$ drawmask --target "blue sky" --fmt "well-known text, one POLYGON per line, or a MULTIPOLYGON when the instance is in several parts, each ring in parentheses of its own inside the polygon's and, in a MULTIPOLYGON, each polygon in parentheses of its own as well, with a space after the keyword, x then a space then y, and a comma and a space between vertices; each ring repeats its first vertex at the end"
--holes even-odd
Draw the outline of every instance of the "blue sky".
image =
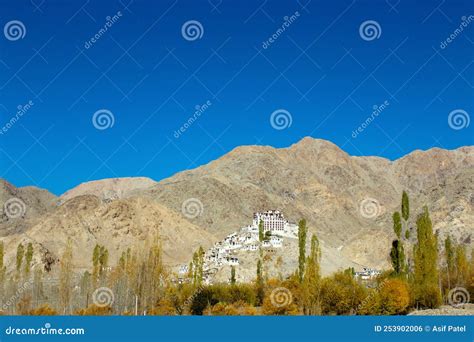
POLYGON ((58 194, 84 181, 111 177, 146 176, 159 180, 182 170, 196 167, 215 159, 240 145, 259 144, 286 147, 306 136, 330 140, 352 155, 373 155, 396 159, 416 149, 427 149, 435 146, 450 149, 473 144, 473 123, 466 124, 474 112, 474 16, 474 2, 468 0, 436 1, 383 0, 283 1, 197 1, 38 1, 1 1, 0 22, 4 29, 0 40, 0 176, 18 186, 37 185, 58 194), (113 116, 113 126, 103 129, 92 121, 94 113, 113 116), (12 125, 18 107, 33 103, 12 125), (178 138, 175 133, 192 117, 196 119, 178 138), (358 135, 352 133, 369 118, 373 119, 358 135), (291 119, 291 125, 284 121, 270 122, 275 110, 274 116, 291 119), (182 27, 190 21, 191 28, 183 36, 182 27), (377 105, 381 113, 371 114, 377 105), (200 105, 200 115, 193 114, 200 105), (464 21, 463 30, 455 34, 464 21), (443 44, 453 34, 451 41, 443 44))

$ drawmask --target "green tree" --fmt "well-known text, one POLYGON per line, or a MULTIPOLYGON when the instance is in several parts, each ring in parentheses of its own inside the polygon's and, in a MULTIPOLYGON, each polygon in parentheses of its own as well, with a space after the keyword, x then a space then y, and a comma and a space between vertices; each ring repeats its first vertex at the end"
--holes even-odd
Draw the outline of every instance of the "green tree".
MULTIPOLYGON (((142 289, 143 309, 151 312, 155 311, 160 298, 163 296, 165 283, 165 272, 162 257, 162 250, 161 243, 157 235, 148 251, 148 256, 144 264, 143 271, 144 272, 141 277, 143 280, 142 289)), ((201 247, 197 253, 201 253, 202 249, 201 247)))
POLYGON ((455 252, 455 270, 456 282, 456 286, 466 287, 469 281, 469 263, 467 259, 465 247, 462 245, 457 245, 455 252))
POLYGON ((108 250, 103 246, 100 247, 99 263, 100 267, 99 268, 99 277, 103 277, 106 270, 108 266, 108 250))
POLYGON ((403 191, 402 196, 402 202, 401 206, 402 216, 405 221, 407 221, 409 218, 410 211, 409 206, 409 198, 407 193, 405 192, 407 191, 403 191))
POLYGON ((395 212, 394 212, 392 217, 393 219, 393 228, 396 235, 399 240, 401 237, 402 229, 402 225, 400 213, 397 211, 395 212))
POLYGON ((307 220, 303 219, 299 221, 298 237, 299 249, 299 262, 298 273, 299 281, 302 282, 303 280, 305 268, 306 256, 306 246, 307 230, 306 221, 307 220))
POLYGON ((204 311, 207 307, 212 306, 218 303, 218 301, 214 298, 213 297, 213 293, 211 289, 205 288, 200 291, 197 292, 193 295, 192 300, 190 307, 190 310, 193 315, 202 315, 204 311))
POLYGON ((23 260, 24 254, 24 247, 22 243, 19 243, 17 247, 16 260, 16 269, 18 273, 20 272, 23 260))
POLYGON ((96 244, 93 251, 92 258, 93 267, 92 274, 92 286, 95 288, 97 286, 97 282, 99 278, 100 264, 100 245, 96 244))
POLYGON ((265 236, 264 233, 264 224, 263 220, 260 220, 259 223, 258 227, 259 239, 260 242, 263 242, 265 236))
POLYGON ((445 275, 447 279, 447 286, 449 290, 451 287, 451 280, 452 282, 454 276, 455 258, 455 250, 450 236, 449 233, 445 240, 445 254, 446 270, 445 275))
POLYGON ((262 267, 262 262, 260 258, 257 262, 257 268, 256 289, 256 301, 257 305, 261 305, 263 302, 265 296, 264 287, 264 283, 262 267))
POLYGON ((392 248, 390 254, 391 261, 395 274, 399 275, 403 273, 405 269, 405 255, 403 245, 401 241, 399 240, 393 240, 392 244, 392 248))
POLYGON ((31 242, 29 243, 28 243, 26 252, 25 257, 25 275, 28 276, 30 272, 31 268, 31 265, 33 257, 33 246, 31 242))
POLYGON ((198 253, 196 250, 193 254, 193 256, 191 264, 191 272, 193 281, 193 285, 196 286, 198 285, 197 273, 198 261, 198 253))
POLYGON ((233 285, 235 285, 236 281, 236 274, 235 267, 233 266, 231 266, 231 272, 230 283, 233 285))
POLYGON ((433 232, 432 224, 427 207, 424 207, 423 211, 418 217, 416 222, 417 228, 417 242, 414 248, 414 275, 413 279, 414 295, 415 305, 428 308, 437 308, 441 303, 441 294, 438 285, 438 274, 437 263, 438 259, 437 244, 437 239, 433 232))
POLYGON ((405 232, 405 239, 408 240, 410 239, 410 231, 408 228, 405 232))
POLYGON ((302 288, 303 313, 310 315, 318 314, 321 312, 320 293, 321 280, 320 269, 321 249, 320 251, 319 241, 316 235, 312 235, 310 254, 307 260, 305 272, 301 288, 302 288))
POLYGON ((200 246, 198 250, 193 254, 192 269, 193 286, 199 286, 202 284, 203 278, 204 256, 205 253, 202 247, 200 246))

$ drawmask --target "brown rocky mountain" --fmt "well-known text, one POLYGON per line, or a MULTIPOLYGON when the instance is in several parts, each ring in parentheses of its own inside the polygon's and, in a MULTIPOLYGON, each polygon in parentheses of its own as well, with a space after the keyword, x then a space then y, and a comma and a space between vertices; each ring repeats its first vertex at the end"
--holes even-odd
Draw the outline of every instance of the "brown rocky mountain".
POLYGON ((16 248, 18 244, 32 242, 35 250, 40 252, 35 254, 35 263, 56 263, 65 247, 68 239, 72 240, 75 267, 79 270, 89 268, 93 249, 97 243, 106 246, 109 252, 111 262, 117 260, 121 253, 129 247, 141 247, 150 242, 155 235, 159 233, 164 251, 164 259, 168 264, 187 263, 193 251, 201 245, 206 246, 216 242, 215 238, 210 234, 186 220, 182 216, 159 204, 146 198, 135 197, 110 201, 101 199, 94 195, 80 195, 60 205, 54 210, 46 214, 27 230, 19 234, 10 234, 1 238, 5 242, 6 252, 6 265, 14 265, 16 248))
POLYGON ((37 222, 38 218, 47 213, 52 211, 56 207, 57 197, 46 190, 37 188, 32 186, 18 188, 4 180, 0 179, 0 203, 2 207, 0 214, 0 237, 16 233, 22 233, 37 222))
POLYGON ((180 173, 140 193, 151 198, 176 211, 180 210, 183 202, 188 198, 197 198, 202 202, 204 210, 195 220, 196 224, 220 238, 250 221, 253 211, 274 208, 281 209, 289 219, 295 221, 302 217, 307 218, 310 232, 318 234, 328 250, 327 256, 329 264, 338 264, 337 260, 350 260, 360 265, 383 267, 388 265, 387 251, 393 238, 391 223, 391 213, 399 208, 402 191, 407 190, 411 198, 412 217, 411 226, 413 231, 414 218, 424 205, 429 206, 435 228, 443 237, 448 231, 460 241, 468 243, 474 230, 473 204, 474 174, 474 148, 465 147, 452 151, 433 149, 426 151, 416 151, 394 162, 378 157, 352 157, 330 142, 310 138, 306 138, 288 148, 277 149, 264 146, 246 146, 237 148, 221 158, 197 169, 180 173))
POLYGON ((92 181, 83 183, 68 191, 61 195, 60 198, 61 202, 65 202, 68 200, 78 196, 87 194, 90 195, 94 195, 105 200, 112 200, 127 197, 131 191, 145 189, 157 184, 157 182, 147 177, 126 177, 122 178, 115 178, 92 181))
MULTIPOLYGON (((429 207, 435 230, 442 237, 449 232, 459 241, 471 247, 474 230, 473 197, 474 183, 474 147, 465 147, 451 151, 439 149, 416 151, 396 161, 375 157, 352 157, 330 142, 308 137, 289 147, 278 149, 266 146, 243 146, 204 166, 180 173, 157 183, 149 179, 133 178, 98 181, 82 184, 61 196, 59 205, 51 210, 51 203, 58 201, 52 196, 50 200, 33 192, 25 198, 27 218, 17 218, 23 228, 2 228, 9 258, 13 258, 17 242, 31 239, 42 248, 42 253, 49 251, 56 259, 69 236, 73 241, 78 268, 89 266, 93 247, 97 242, 106 246, 111 253, 111 262, 126 247, 146 240, 150 234, 157 231, 161 233, 167 262, 174 265, 188 261, 197 246, 209 247, 217 240, 251 222, 253 211, 279 209, 292 221, 307 218, 310 233, 317 233, 323 245, 323 271, 327 273, 348 266, 368 266, 380 268, 388 266, 388 252, 393 235, 391 224, 391 213, 399 208, 402 191, 407 189, 411 200, 411 217, 408 228, 414 231, 414 219, 424 204, 429 207), (34 202, 37 206, 34 211, 35 220, 28 219, 30 204, 34 202)), ((294 248, 282 251, 283 257, 296 258, 294 248)), ((2 193, 2 202, 10 196, 2 193)))

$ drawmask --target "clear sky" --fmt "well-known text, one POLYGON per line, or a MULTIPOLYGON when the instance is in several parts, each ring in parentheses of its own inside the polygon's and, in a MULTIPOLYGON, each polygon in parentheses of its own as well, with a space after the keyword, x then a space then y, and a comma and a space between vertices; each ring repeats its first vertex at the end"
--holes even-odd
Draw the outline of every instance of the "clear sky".
POLYGON ((60 1, 2 0, 0 14, 2 33, 0 37, 0 176, 18 186, 35 185, 59 194, 81 182, 109 177, 146 176, 158 180, 212 161, 239 145, 262 144, 284 148, 306 136, 330 140, 352 155, 374 155, 396 159, 416 149, 427 149, 435 146, 450 149, 473 144, 473 123, 468 124, 474 112, 474 16, 474 0, 404 0, 258 1, 254 0, 104 1, 60 1), (178 131, 191 118, 191 126, 178 131), (366 121, 368 125, 355 132, 366 121))

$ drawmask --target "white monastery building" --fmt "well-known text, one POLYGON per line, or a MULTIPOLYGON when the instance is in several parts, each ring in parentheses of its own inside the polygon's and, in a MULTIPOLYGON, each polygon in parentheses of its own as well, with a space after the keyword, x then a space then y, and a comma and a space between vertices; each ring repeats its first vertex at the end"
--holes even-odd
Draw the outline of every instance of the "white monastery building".
MULTIPOLYGON (((292 238, 294 239, 298 237, 298 226, 286 220, 281 212, 277 210, 269 210, 264 212, 254 212, 252 225, 241 228, 240 230, 229 235, 222 240, 214 244, 215 245, 205 252, 204 263, 205 282, 209 282, 211 278, 219 269, 225 265, 237 266, 239 263, 238 253, 242 252, 247 253, 257 252, 260 248, 268 249, 283 248, 284 238, 292 238), (259 241, 259 232, 258 230, 260 221, 262 221, 265 235, 265 240, 259 241)), ((187 265, 182 265, 179 270, 179 274, 183 275, 187 273, 188 269, 187 265)))

